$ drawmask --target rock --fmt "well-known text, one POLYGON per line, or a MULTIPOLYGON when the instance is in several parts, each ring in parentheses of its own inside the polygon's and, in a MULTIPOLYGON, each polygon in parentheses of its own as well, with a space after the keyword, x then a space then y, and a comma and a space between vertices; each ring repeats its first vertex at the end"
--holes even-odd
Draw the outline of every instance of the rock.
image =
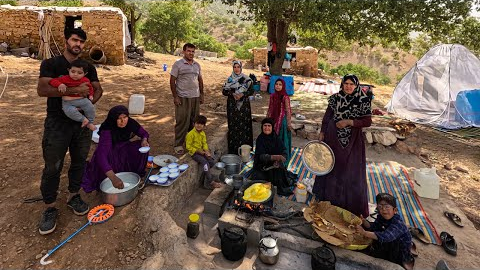
POLYGON ((37 254, 35 257, 36 260, 38 260, 42 258, 44 256, 41 254, 37 254))
POLYGON ((379 143, 374 143, 376 144, 373 144, 372 148, 373 148, 375 152, 380 153, 384 152, 385 150, 385 146, 383 146, 383 145, 379 143))
POLYGON ((304 127, 305 131, 308 133, 313 132, 317 132, 318 128, 316 125, 312 125, 306 124, 304 127))
POLYGON ((444 167, 445 169, 450 171, 450 170, 454 169, 453 168, 452 164, 448 163, 444 165, 444 167))
POLYGON ((410 152, 409 147, 405 142, 398 140, 395 144, 394 146, 397 151, 402 154, 409 154, 410 152))
POLYGON ((315 132, 307 132, 307 139, 310 140, 318 140, 319 136, 319 133, 315 132))
POLYGON ((382 132, 374 132, 373 135, 373 140, 376 142, 381 144, 385 146, 389 146, 394 144, 397 140, 396 136, 391 132, 389 131, 384 131, 382 132))
POLYGON ((304 124, 292 123, 292 128, 295 130, 304 128, 304 124))
POLYGON ((305 139, 307 138, 307 131, 306 133, 305 129, 301 129, 296 132, 296 133, 298 137, 305 139))
POLYGON ((146 256, 142 255, 139 257, 143 260, 147 259, 146 258, 146 256))
POLYGON ((365 132, 365 137, 368 143, 371 144, 375 141, 373 141, 373 136, 371 132, 370 131, 366 131, 368 132, 365 132))
POLYGON ((145 50, 144 46, 138 46, 135 51, 137 53, 142 56, 144 56, 145 50))
POLYGON ((468 175, 469 171, 468 170, 464 168, 459 166, 455 166, 454 169, 463 173, 467 173, 468 175))
POLYGON ((154 256, 150 257, 144 262, 140 268, 143 269, 162 269, 165 263, 165 260, 163 256, 162 252, 157 252, 154 256))
POLYGON ((127 256, 125 259, 126 262, 130 262, 131 260, 131 258, 127 256))
POLYGON ((473 178, 472 179, 475 181, 479 182, 480 181, 480 177, 476 175, 471 177, 473 178))

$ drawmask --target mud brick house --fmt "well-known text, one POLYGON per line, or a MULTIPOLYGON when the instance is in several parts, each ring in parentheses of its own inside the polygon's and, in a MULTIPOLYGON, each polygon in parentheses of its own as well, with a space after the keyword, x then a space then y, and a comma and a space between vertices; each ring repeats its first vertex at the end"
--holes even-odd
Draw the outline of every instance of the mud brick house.
POLYGON ((80 27, 86 31, 88 38, 85 47, 85 52, 81 55, 87 59, 92 56, 92 52, 100 52, 106 64, 117 65, 121 65, 125 64, 125 47, 130 44, 130 35, 128 29, 128 23, 126 17, 119 8, 107 7, 59 7, 51 6, 47 7, 27 6, 18 6, 2 5, 0 8, 0 43, 6 42, 11 49, 29 47, 29 53, 36 53, 43 52, 42 48, 50 48, 53 54, 59 54, 64 48, 64 29, 69 27, 74 28, 80 27))
MULTIPOLYGON (((293 56, 292 57, 291 66, 289 70, 290 73, 313 77, 317 76, 318 72, 317 68, 318 50, 312 47, 308 46, 306 47, 288 47, 286 52, 293 56)), ((267 66, 267 48, 253 48, 254 67, 257 67, 258 65, 267 66)))

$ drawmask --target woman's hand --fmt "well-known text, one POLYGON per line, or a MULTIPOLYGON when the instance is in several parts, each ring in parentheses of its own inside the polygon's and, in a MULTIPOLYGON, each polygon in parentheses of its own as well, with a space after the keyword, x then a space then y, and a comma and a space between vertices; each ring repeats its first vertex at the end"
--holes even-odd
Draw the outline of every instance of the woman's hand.
POLYGON ((336 123, 336 127, 340 129, 344 128, 348 126, 353 126, 353 120, 347 119, 343 120, 340 120, 340 121, 336 123))
POLYGON ((111 171, 106 172, 106 176, 111 180, 113 186, 118 189, 123 189, 124 187, 123 181, 117 176, 115 174, 112 169, 111 171))
POLYGON ((291 132, 294 130, 292 125, 290 124, 291 125, 287 125, 287 130, 291 132))
POLYGON ((320 132, 319 137, 319 141, 324 141, 324 132, 320 132))
POLYGON ((141 146, 144 147, 148 147, 149 146, 148 139, 147 138, 143 138, 141 142, 141 146))
POLYGON ((285 162, 286 160, 286 158, 284 156, 280 155, 272 155, 271 158, 273 161, 285 162))

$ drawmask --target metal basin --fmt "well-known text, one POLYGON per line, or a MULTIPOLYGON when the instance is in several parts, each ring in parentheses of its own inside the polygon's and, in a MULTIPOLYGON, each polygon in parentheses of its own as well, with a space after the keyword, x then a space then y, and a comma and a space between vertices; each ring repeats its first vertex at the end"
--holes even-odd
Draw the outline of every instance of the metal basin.
POLYGON ((116 174, 123 182, 125 186, 124 189, 119 190, 114 188, 111 181, 108 177, 101 182, 100 187, 103 202, 117 206, 121 206, 129 203, 134 200, 138 193, 138 189, 141 177, 137 174, 132 172, 121 172, 116 174))
POLYGON ((231 175, 240 173, 241 169, 242 160, 240 156, 233 154, 228 154, 221 157, 221 162, 225 163, 225 174, 227 175, 231 175))

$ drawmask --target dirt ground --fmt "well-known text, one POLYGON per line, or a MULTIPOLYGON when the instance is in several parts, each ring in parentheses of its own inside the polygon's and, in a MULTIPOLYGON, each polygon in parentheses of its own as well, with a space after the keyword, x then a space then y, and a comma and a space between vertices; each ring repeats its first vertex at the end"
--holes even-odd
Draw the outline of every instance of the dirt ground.
MULTIPOLYGON (((22 200, 40 195, 39 186, 43 162, 41 147, 46 104, 46 99, 37 96, 36 86, 40 61, 28 58, 19 58, 11 56, 0 56, 0 66, 8 75, 8 82, 0 102, 0 178, 0 211, 4 213, 0 218, 0 268, 44 269, 38 263, 41 256, 87 222, 85 217, 77 217, 66 207, 68 156, 65 161, 57 207, 61 210, 55 233, 45 236, 39 235, 37 225, 44 207, 42 202, 27 204, 22 200)), ((145 114, 134 117, 150 132, 151 155, 171 154, 173 146, 174 105, 169 88, 169 74, 161 69, 165 62, 170 68, 177 57, 166 55, 146 53, 151 62, 132 63, 122 66, 101 66, 97 68, 104 91, 104 95, 97 105, 97 123, 101 123, 112 106, 120 104, 127 105, 130 94, 145 94, 145 114)), ((88 227, 50 257, 55 262, 47 267, 56 269, 87 268, 138 268, 146 258, 154 252, 138 231, 142 221, 134 219, 138 200, 124 207, 117 208, 114 216, 106 223, 88 227)), ((480 142, 476 140, 461 140, 421 126, 415 133, 423 139, 424 161, 436 166, 442 178, 442 188, 476 226, 480 229, 480 187, 479 154, 480 142), (449 171, 443 168, 448 163, 460 166, 469 172, 449 171)), ((221 94, 221 86, 231 71, 231 65, 199 60, 204 78, 206 97, 201 110, 209 119, 207 126, 207 135, 213 133, 218 126, 225 123, 225 118, 214 111, 224 111, 225 99, 221 94)), ((263 94, 263 99, 252 102, 254 114, 264 114, 268 106, 268 95, 263 94)), ((376 105, 386 104, 393 88, 376 89, 376 105)), ((95 193, 81 195, 92 206, 100 203, 100 195, 95 193)), ((311 119, 321 120, 321 112, 314 109, 300 111, 311 119)), ((6 79, 6 74, 0 74, 0 94, 6 79)), ((244 70, 247 74, 252 72, 260 77, 260 71, 244 70)), ((90 156, 96 147, 92 144, 90 156)))

